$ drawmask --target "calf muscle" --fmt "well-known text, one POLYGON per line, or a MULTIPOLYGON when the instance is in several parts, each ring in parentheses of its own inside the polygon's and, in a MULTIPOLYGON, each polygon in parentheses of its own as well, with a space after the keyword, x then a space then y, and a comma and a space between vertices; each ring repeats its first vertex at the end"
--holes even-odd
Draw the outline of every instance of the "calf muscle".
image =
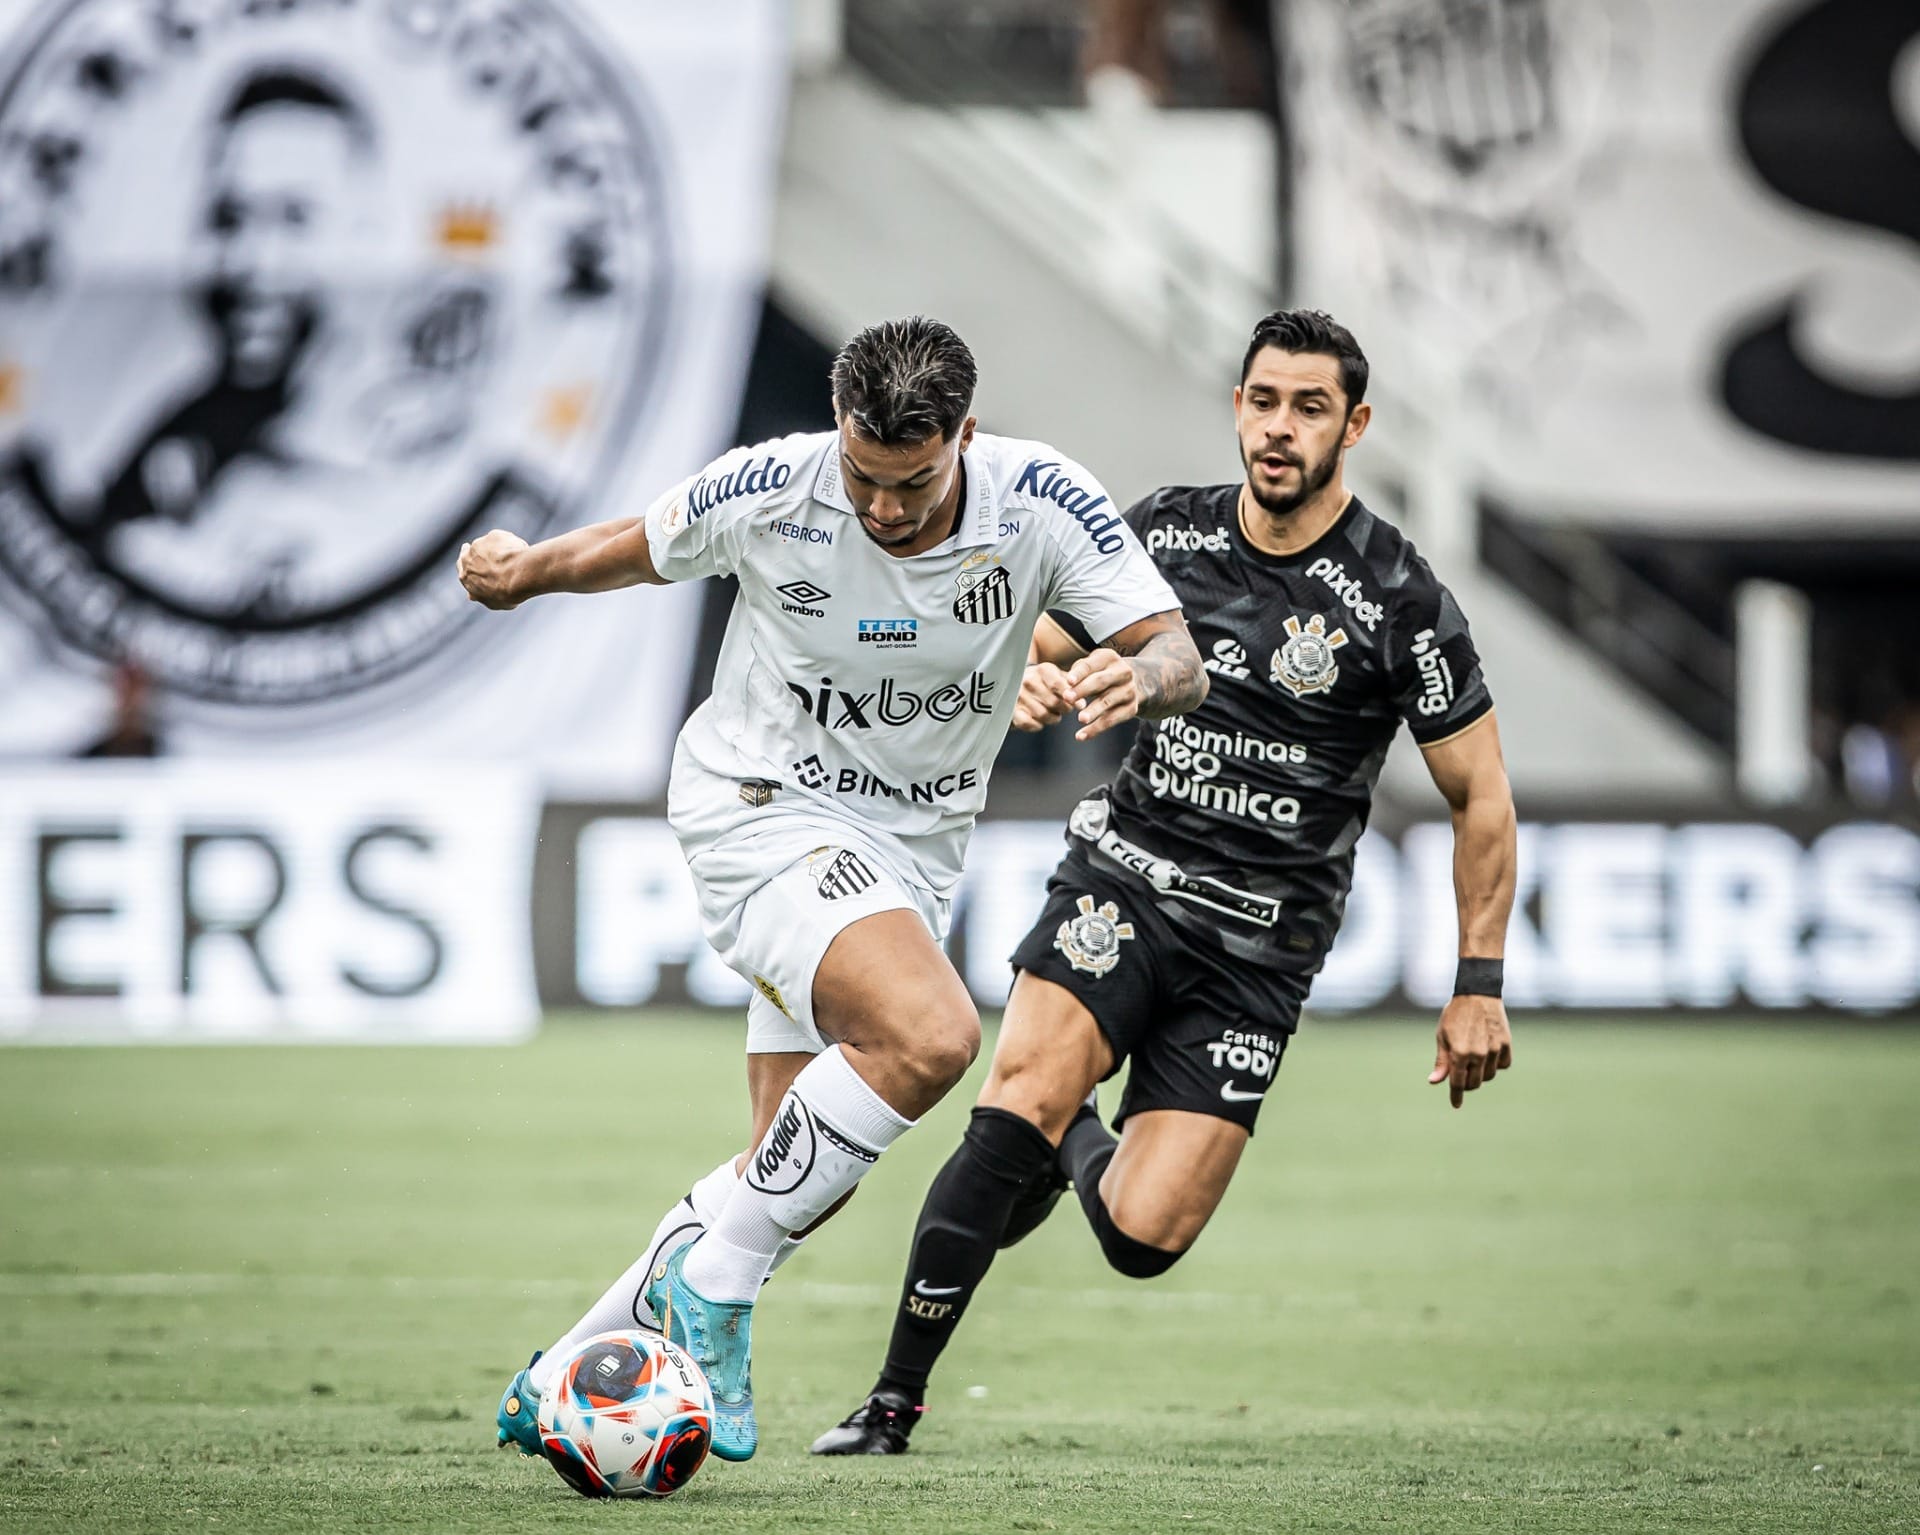
POLYGON ((1116 1226, 1128 1236, 1153 1247, 1180 1253, 1191 1246, 1216 1210, 1250 1137, 1242 1126, 1207 1115, 1173 1109, 1138 1112, 1125 1121, 1118 1148, 1100 1181, 1100 1194, 1116 1226))

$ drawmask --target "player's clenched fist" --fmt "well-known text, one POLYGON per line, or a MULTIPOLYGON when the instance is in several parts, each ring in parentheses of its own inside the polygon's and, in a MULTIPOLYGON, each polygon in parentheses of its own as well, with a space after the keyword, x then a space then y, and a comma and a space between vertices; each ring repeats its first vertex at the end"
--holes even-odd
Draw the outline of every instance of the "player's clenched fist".
POLYGON ((1042 661, 1029 664, 1024 673, 1012 720, 1014 729, 1029 732, 1037 732, 1063 719, 1073 706, 1070 699, 1066 673, 1053 663, 1042 661))
POLYGON ((462 546, 457 565, 458 577, 471 599, 491 609, 503 611, 514 608, 523 598, 516 591, 514 579, 516 561, 529 547, 525 540, 510 532, 496 529, 462 546))
POLYGON ((1113 650, 1102 647, 1081 658, 1066 675, 1069 705, 1077 709, 1081 729, 1076 732, 1076 740, 1086 741, 1139 715, 1142 697, 1133 663, 1113 650))

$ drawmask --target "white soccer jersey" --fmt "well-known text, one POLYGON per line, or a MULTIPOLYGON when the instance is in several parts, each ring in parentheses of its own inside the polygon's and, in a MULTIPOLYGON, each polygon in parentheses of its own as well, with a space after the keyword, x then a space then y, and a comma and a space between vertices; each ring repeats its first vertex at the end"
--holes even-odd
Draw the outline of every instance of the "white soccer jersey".
POLYGON ((888 553, 866 537, 842 482, 837 432, 793 436, 730 452, 656 502, 646 516, 655 569, 671 581, 734 573, 740 586, 708 699, 682 730, 679 756, 718 780, 775 780, 782 800, 800 796, 834 817, 899 838, 932 889, 944 893, 958 879, 968 833, 985 800, 990 769, 1008 731, 1036 618, 1049 609, 1065 610, 1100 638, 1179 603, 1094 477, 1044 444, 977 434, 965 455, 964 501, 952 537, 908 558, 888 553))

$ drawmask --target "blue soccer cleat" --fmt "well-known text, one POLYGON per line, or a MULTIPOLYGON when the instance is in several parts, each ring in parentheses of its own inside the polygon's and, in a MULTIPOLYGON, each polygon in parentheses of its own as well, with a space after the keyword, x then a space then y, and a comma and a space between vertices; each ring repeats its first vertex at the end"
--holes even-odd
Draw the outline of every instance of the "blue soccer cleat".
POLYGON ((529 1382, 529 1369, 542 1355, 537 1351, 530 1360, 528 1367, 518 1372, 509 1383, 504 1393, 497 1413, 498 1445, 503 1448, 510 1444, 517 1446, 523 1455, 536 1456, 543 1453, 537 1418, 540 1394, 529 1382))
POLYGON ((734 1463, 751 1458, 757 1449, 757 1429, 750 1378, 750 1332, 753 1304, 709 1301, 686 1281, 682 1267, 691 1242, 658 1261, 644 1297, 669 1339, 686 1349, 707 1374, 715 1404, 712 1454, 734 1463))

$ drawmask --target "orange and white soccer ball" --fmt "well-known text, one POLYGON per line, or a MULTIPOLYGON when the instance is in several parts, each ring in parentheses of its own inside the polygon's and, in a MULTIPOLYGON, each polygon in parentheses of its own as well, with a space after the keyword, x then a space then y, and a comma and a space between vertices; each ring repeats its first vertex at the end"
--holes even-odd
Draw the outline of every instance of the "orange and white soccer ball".
POLYGON ((588 1497, 665 1497, 685 1486, 706 1459, 712 1441, 713 1401, 707 1377, 686 1352, 657 1333, 635 1329, 609 1332, 587 1340, 566 1354, 541 1398, 537 1422, 545 1456, 568 1484, 588 1497))

